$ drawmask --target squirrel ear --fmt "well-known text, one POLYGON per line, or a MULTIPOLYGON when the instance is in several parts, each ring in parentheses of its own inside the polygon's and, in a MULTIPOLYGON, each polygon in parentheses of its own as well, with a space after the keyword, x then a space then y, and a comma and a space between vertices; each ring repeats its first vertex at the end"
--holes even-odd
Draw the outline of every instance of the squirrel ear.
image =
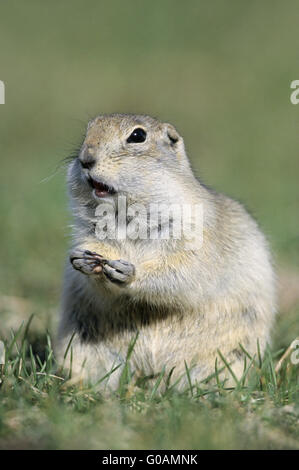
POLYGON ((174 146, 181 138, 180 136, 174 127, 170 124, 166 123, 165 126, 166 134, 169 141, 172 146, 174 146))

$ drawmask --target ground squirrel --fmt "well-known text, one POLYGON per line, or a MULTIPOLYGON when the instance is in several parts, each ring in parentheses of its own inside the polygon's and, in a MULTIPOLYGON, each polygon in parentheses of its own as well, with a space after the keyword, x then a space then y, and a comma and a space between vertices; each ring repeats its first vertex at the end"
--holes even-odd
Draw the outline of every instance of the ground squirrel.
MULTIPOLYGON (((67 179, 74 219, 73 240, 64 280, 62 308, 58 338, 58 353, 62 360, 71 337, 73 374, 95 383, 108 373, 108 378, 102 382, 113 389, 117 388, 129 344, 137 338, 130 361, 135 377, 156 377, 164 370, 164 380, 171 375, 171 384, 179 379, 178 388, 186 385, 185 367, 187 363, 192 382, 199 382, 215 372, 215 361, 219 349, 239 378, 243 371, 244 361, 241 345, 251 354, 256 353, 258 340, 262 353, 268 341, 275 312, 275 281, 267 243, 256 223, 241 204, 208 188, 195 178, 185 151, 183 139, 173 126, 144 115, 111 114, 98 116, 88 124, 86 136, 78 154, 69 164, 67 179), (113 237, 101 238, 97 231, 97 223, 103 219, 94 215, 104 202, 115 209, 114 220, 119 217, 119 196, 126 198, 126 208, 137 203, 148 210, 151 204, 184 207, 197 205, 203 209, 203 225, 190 248, 184 234, 179 238, 162 236, 167 228, 160 218, 155 227, 159 236, 155 238, 113 237)), ((141 220, 147 231, 149 222, 148 213, 141 220)), ((124 223, 127 227, 132 219, 127 214, 124 223)))

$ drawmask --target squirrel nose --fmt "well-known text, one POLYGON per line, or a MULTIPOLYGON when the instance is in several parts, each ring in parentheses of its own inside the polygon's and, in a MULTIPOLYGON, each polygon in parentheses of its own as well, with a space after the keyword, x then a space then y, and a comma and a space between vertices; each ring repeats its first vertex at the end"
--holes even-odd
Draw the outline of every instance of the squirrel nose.
POLYGON ((94 165, 96 161, 93 156, 87 156, 89 157, 85 157, 84 160, 79 159, 81 160, 80 161, 82 168, 87 169, 91 169, 94 165))
POLYGON ((82 168, 89 169, 91 169, 94 165, 96 161, 96 160, 93 154, 94 154, 94 152, 92 148, 87 148, 83 153, 83 155, 81 155, 80 161, 82 168))

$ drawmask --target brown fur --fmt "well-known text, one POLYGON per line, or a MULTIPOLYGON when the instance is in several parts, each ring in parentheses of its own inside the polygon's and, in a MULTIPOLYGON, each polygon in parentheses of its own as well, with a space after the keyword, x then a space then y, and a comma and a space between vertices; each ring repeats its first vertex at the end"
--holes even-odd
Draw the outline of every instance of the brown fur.
MULTIPOLYGON (((134 275, 122 285, 111 283, 102 268, 88 274, 77 271, 69 262, 66 268, 58 343, 58 350, 61 360, 70 338, 75 331, 73 342, 73 372, 94 383, 116 366, 124 363, 129 343, 139 334, 131 359, 136 376, 157 376, 165 366, 167 375, 173 367, 172 381, 184 375, 186 361, 190 369, 192 380, 199 381, 213 373, 218 348, 228 360, 237 376, 243 372, 243 355, 240 343, 252 354, 256 353, 257 339, 263 352, 269 339, 275 312, 275 282, 267 244, 255 221, 238 202, 207 188, 194 177, 185 152, 183 140, 174 127, 146 116, 116 114, 109 116, 99 116, 89 124, 85 140, 78 158, 71 162, 68 172, 68 184, 74 218, 72 253, 82 249, 95 252, 110 260, 126 260, 135 267, 134 275), (147 206, 151 203, 203 204, 204 212, 203 244, 192 250, 185 250, 186 240, 97 240, 94 229, 94 212, 97 205, 86 179, 88 174, 115 188, 118 194, 125 195, 130 203, 139 202, 147 206), (126 140, 135 127, 145 128, 148 139, 142 144, 128 144, 126 140), (83 170, 79 162, 92 157, 96 163, 90 170, 83 170)), ((109 377, 108 386, 116 389, 121 371, 121 366, 109 377)), ((183 387, 187 380, 183 377, 178 386, 183 387)))

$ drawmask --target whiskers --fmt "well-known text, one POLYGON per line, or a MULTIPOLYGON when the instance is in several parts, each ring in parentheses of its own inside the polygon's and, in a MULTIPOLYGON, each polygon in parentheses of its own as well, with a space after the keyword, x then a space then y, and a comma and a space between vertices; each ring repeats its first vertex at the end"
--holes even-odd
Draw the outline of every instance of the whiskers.
POLYGON ((61 159, 57 164, 55 168, 51 174, 42 179, 39 183, 40 184, 49 182, 50 180, 62 171, 65 171, 71 162, 75 160, 78 156, 82 146, 82 141, 84 140, 84 136, 81 140, 80 144, 76 145, 67 156, 61 159))

